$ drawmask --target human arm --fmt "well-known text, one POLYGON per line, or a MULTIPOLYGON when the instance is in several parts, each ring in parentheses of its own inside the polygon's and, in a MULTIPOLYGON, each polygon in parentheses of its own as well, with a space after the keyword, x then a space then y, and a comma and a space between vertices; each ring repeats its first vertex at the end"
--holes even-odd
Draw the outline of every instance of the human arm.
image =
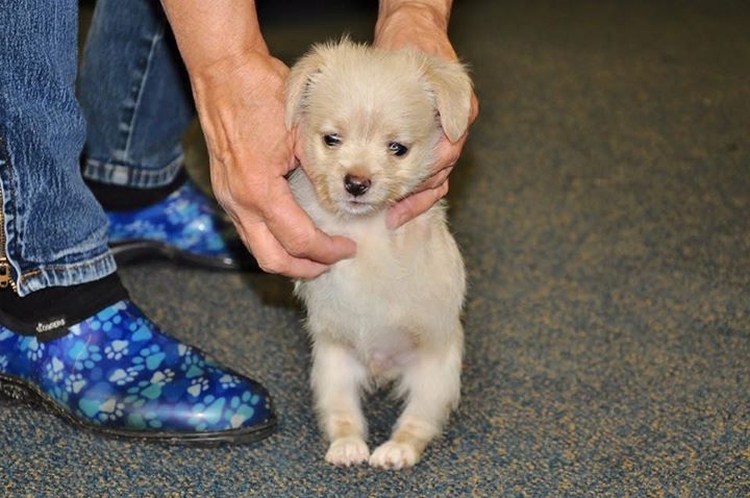
POLYGON ((218 0, 161 0, 190 77, 194 96, 209 153, 212 187, 216 198, 235 223, 238 233, 264 270, 300 278, 311 278, 326 270, 329 265, 354 254, 355 242, 342 237, 332 237, 319 230, 294 200, 285 175, 295 167, 292 138, 284 123, 284 87, 288 71, 284 63, 271 56, 260 32, 254 1, 230 2, 218 0))
MULTIPOLYGON (((453 0, 380 0, 378 18, 375 29, 374 45, 389 49, 399 49, 409 46, 451 60, 458 60, 457 55, 448 37, 448 24, 453 0)), ((448 178, 460 155, 467 138, 467 133, 455 142, 451 142, 444 135, 438 145, 438 150, 432 176, 427 179, 417 191, 390 208, 387 218, 387 223, 390 228, 395 228, 424 212, 436 202, 447 194, 449 186, 448 178)), ((470 125, 477 118, 479 107, 477 97, 473 93, 471 105, 470 125)))

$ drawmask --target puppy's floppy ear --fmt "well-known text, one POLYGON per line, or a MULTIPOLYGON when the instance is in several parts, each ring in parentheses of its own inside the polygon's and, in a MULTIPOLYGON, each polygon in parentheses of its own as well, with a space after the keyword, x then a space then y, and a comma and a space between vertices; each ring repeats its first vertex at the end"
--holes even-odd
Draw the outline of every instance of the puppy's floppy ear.
POLYGON ((309 87, 313 82, 315 75, 319 73, 325 65, 326 57, 325 58, 326 46, 316 45, 298 61, 294 65, 291 69, 287 80, 286 93, 286 99, 285 122, 287 129, 291 129, 299 120, 304 106, 304 100, 309 87))
POLYGON ((452 143, 456 141, 467 131, 471 109, 472 84, 466 68, 458 62, 446 60, 436 56, 428 56, 424 66, 424 77, 431 92, 434 96, 441 125, 445 134, 452 143))

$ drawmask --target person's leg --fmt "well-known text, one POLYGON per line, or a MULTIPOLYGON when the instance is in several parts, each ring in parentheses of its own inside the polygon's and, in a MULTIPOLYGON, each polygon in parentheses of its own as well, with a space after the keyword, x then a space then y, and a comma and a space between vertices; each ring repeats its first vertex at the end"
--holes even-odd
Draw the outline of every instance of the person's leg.
POLYGON ((111 245, 119 262, 141 256, 162 255, 201 265, 220 268, 252 267, 254 262, 239 240, 231 224, 211 199, 184 175, 182 137, 195 115, 189 81, 160 4, 151 0, 99 0, 88 32, 79 82, 79 99, 88 124, 85 152, 84 177, 109 216, 111 245))
POLYGON ((82 283, 98 279, 115 271, 115 263, 106 245, 106 217, 81 179, 78 156, 84 144, 85 126, 75 96, 77 21, 75 0, 49 4, 43 1, 17 3, 10 0, 2 0, 0 30, 0 58, 2 62, 0 77, 0 176, 2 182, 3 231, 4 247, 0 247, 0 264, 12 266, 18 293, 22 296, 46 287, 82 283))
POLYGON ((74 95, 76 68, 77 0, 27 0, 23 2, 0 0, 0 205, 0 398, 36 403, 78 426, 105 434, 187 444, 252 441, 270 434, 275 420, 268 395, 260 385, 214 363, 197 350, 164 334, 130 301, 115 272, 115 262, 107 246, 107 218, 81 178, 79 160, 86 128, 74 95))
POLYGON ((86 159, 84 172, 85 178, 115 185, 147 189, 169 185, 177 176, 183 162, 182 136, 195 115, 190 87, 159 2, 148 0, 98 0, 84 48, 79 84, 79 98, 87 123, 86 159))

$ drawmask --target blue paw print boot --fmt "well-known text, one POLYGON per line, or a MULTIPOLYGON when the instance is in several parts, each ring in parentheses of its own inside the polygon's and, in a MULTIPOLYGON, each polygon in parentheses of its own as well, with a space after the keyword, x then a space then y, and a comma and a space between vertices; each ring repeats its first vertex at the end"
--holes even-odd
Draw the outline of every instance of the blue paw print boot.
POLYGON ((105 209, 109 219, 109 243, 116 260, 121 264, 138 259, 159 257, 171 259, 189 265, 213 269, 235 269, 259 271, 257 263, 241 242, 232 224, 212 199, 201 191, 192 180, 186 179, 182 185, 165 198, 151 205, 135 209, 119 210, 105 209))
POLYGON ((61 319, 36 324, 34 330, 3 315, 0 327, 0 398, 33 405, 45 409, 78 427, 109 436, 182 445, 214 445, 224 443, 251 443, 269 436, 275 428, 276 420, 269 393, 259 384, 242 375, 220 366, 200 351, 165 334, 128 299, 122 299, 107 306, 80 322, 69 326, 61 319))

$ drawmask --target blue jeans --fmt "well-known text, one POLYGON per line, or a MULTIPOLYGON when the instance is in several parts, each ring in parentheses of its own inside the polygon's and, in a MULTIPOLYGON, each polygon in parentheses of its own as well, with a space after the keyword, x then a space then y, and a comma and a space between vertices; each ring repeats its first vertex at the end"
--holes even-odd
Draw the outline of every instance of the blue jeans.
POLYGON ((78 0, 0 0, 0 223, 0 275, 9 270, 15 290, 22 296, 49 286, 69 286, 99 279, 117 270, 107 244, 107 218, 84 183, 81 172, 81 156, 85 156, 83 174, 91 180, 133 187, 158 187, 172 182, 182 163, 182 137, 194 114, 190 89, 158 0, 98 0, 86 44, 79 82, 79 100, 76 95, 78 0))

